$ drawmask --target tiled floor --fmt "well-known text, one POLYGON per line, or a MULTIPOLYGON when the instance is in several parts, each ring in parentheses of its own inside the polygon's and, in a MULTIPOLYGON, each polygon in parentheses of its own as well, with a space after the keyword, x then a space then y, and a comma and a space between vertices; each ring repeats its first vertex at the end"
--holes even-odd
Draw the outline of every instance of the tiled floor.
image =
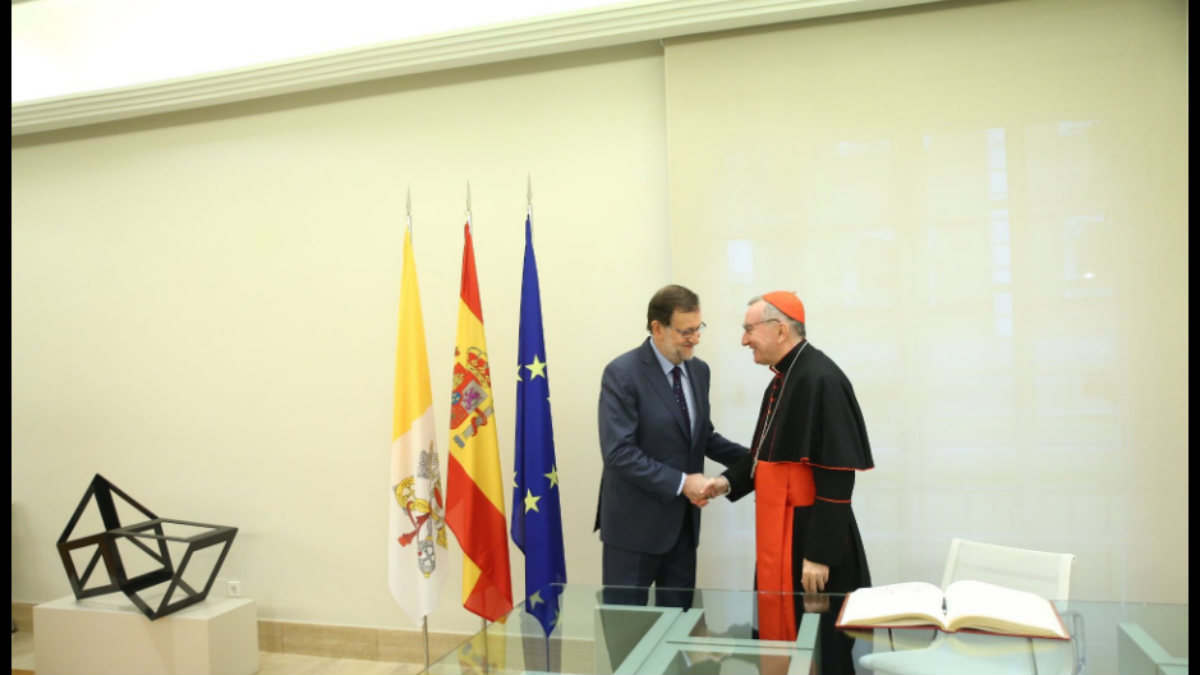
MULTIPOLYGON (((317 674, 338 675, 410 675, 421 671, 423 664, 371 661, 268 652, 260 652, 260 665, 257 675, 313 675, 317 674)), ((20 631, 12 635, 12 671, 35 672, 33 634, 27 631, 20 631)))

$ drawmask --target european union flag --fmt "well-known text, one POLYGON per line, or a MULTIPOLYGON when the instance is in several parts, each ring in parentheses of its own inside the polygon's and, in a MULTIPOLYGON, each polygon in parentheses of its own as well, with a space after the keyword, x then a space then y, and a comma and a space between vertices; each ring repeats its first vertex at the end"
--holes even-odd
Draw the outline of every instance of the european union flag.
POLYGON ((525 225, 526 239, 519 330, 514 492, 511 533, 514 541, 525 555, 525 611, 537 618, 548 636, 558 621, 559 599, 566 576, 558 477, 555 456, 549 396, 547 361, 544 344, 538 277, 531 233, 531 221, 528 216, 525 225))

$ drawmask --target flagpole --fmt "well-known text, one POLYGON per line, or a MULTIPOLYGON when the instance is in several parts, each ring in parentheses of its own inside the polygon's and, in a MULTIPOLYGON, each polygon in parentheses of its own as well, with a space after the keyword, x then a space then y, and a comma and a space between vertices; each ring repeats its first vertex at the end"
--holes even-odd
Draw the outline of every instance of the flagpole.
MULTIPOLYGON (((425 669, 428 670, 430 666, 430 649, 428 631, 428 615, 422 616, 422 626, 423 640, 425 669)), ((408 234, 411 242, 413 238, 413 229, 411 211, 411 187, 406 187, 406 213, 405 217, 408 234)))
POLYGON ((489 672, 489 650, 487 630, 487 622, 486 618, 481 617, 484 650, 483 669, 485 675, 489 672))
POLYGON ((423 619, 423 630, 424 648, 425 668, 428 672, 430 665, 430 655, 428 629, 428 618, 426 615, 423 619))
MULTIPOLYGON (((530 224, 530 230, 529 234, 530 240, 530 246, 532 246, 532 193, 531 174, 527 173, 527 214, 530 224)), ((545 672, 551 672, 551 656, 550 652, 551 648, 550 632, 543 630, 544 635, 545 659, 545 672)), ((529 589, 526 589, 527 594, 529 589)))
MULTIPOLYGON (((561 513, 558 497, 558 476, 554 458, 553 435, 550 417, 548 379, 537 380, 538 376, 547 377, 541 306, 532 236, 532 175, 527 173, 527 205, 526 240, 520 311, 518 368, 531 370, 530 378, 520 378, 517 384, 518 420, 515 448, 515 462, 524 479, 527 471, 535 476, 534 492, 529 499, 545 499, 540 503, 544 508, 523 513, 517 504, 523 494, 530 494, 530 484, 520 479, 515 491, 512 530, 513 541, 526 556, 525 575, 526 610, 530 609, 530 592, 546 589, 557 583, 564 583, 566 576, 561 530, 561 513)), ((549 638, 557 621, 558 594, 554 593, 535 615, 543 630, 547 672, 555 667, 550 652, 552 642, 549 638)))
MULTIPOLYGON (((483 671, 486 675, 489 671, 489 650, 487 630, 487 619, 481 616, 481 622, 484 650, 483 671)), ((473 235, 473 225, 471 215, 471 202, 470 185, 468 179, 466 193, 466 208, 467 224, 469 232, 473 235)))
MULTIPOLYGON (((527 216, 530 222, 530 243, 532 246, 532 198, 531 175, 527 172, 527 216)), ((546 672, 550 672, 550 647, 549 634, 544 631, 545 645, 545 650, 546 672)), ((528 594, 528 589, 525 590, 528 594)))
MULTIPOLYGON (((446 522, 458 539, 464 552, 463 579, 463 607, 481 618, 482 629, 476 634, 484 639, 484 658, 490 658, 486 623, 497 621, 512 610, 511 574, 505 532, 491 528, 507 520, 500 475, 499 445, 493 424, 495 412, 474 252, 470 186, 467 180, 465 234, 459 306, 459 322, 455 348, 454 385, 462 396, 451 407, 451 448, 446 513, 446 522)), ((505 635, 502 630, 500 660, 504 659, 505 635)), ((483 671, 490 672, 490 664, 483 671)))
MULTIPOLYGON (((487 619, 481 616, 481 621, 484 651, 483 670, 485 674, 489 672, 489 650, 487 630, 487 619)), ((466 189, 466 207, 467 227, 469 232, 473 235, 473 226, 471 214, 471 201, 470 184, 468 179, 466 189)))

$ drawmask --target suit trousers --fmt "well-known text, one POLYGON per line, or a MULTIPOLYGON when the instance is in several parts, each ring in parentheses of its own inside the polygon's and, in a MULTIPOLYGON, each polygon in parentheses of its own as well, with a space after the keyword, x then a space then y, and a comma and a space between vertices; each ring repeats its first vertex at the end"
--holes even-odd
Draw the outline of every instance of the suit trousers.
POLYGON ((607 587, 604 591, 605 604, 646 605, 649 595, 648 586, 656 585, 655 605, 690 608, 696 579, 697 546, 692 519, 696 508, 689 507, 674 545, 664 554, 651 554, 628 550, 604 544, 602 567, 603 583, 607 587))

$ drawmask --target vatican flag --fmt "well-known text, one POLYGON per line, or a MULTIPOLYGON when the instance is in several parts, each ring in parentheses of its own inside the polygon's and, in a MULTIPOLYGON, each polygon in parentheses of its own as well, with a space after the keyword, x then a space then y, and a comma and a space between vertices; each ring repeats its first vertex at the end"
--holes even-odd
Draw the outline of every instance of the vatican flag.
POLYGON ((388 572, 390 592, 414 622, 419 622, 436 608, 440 586, 444 580, 442 559, 448 548, 439 462, 435 446, 435 425, 424 331, 410 229, 405 233, 396 363, 391 461, 391 496, 389 513, 388 572))

